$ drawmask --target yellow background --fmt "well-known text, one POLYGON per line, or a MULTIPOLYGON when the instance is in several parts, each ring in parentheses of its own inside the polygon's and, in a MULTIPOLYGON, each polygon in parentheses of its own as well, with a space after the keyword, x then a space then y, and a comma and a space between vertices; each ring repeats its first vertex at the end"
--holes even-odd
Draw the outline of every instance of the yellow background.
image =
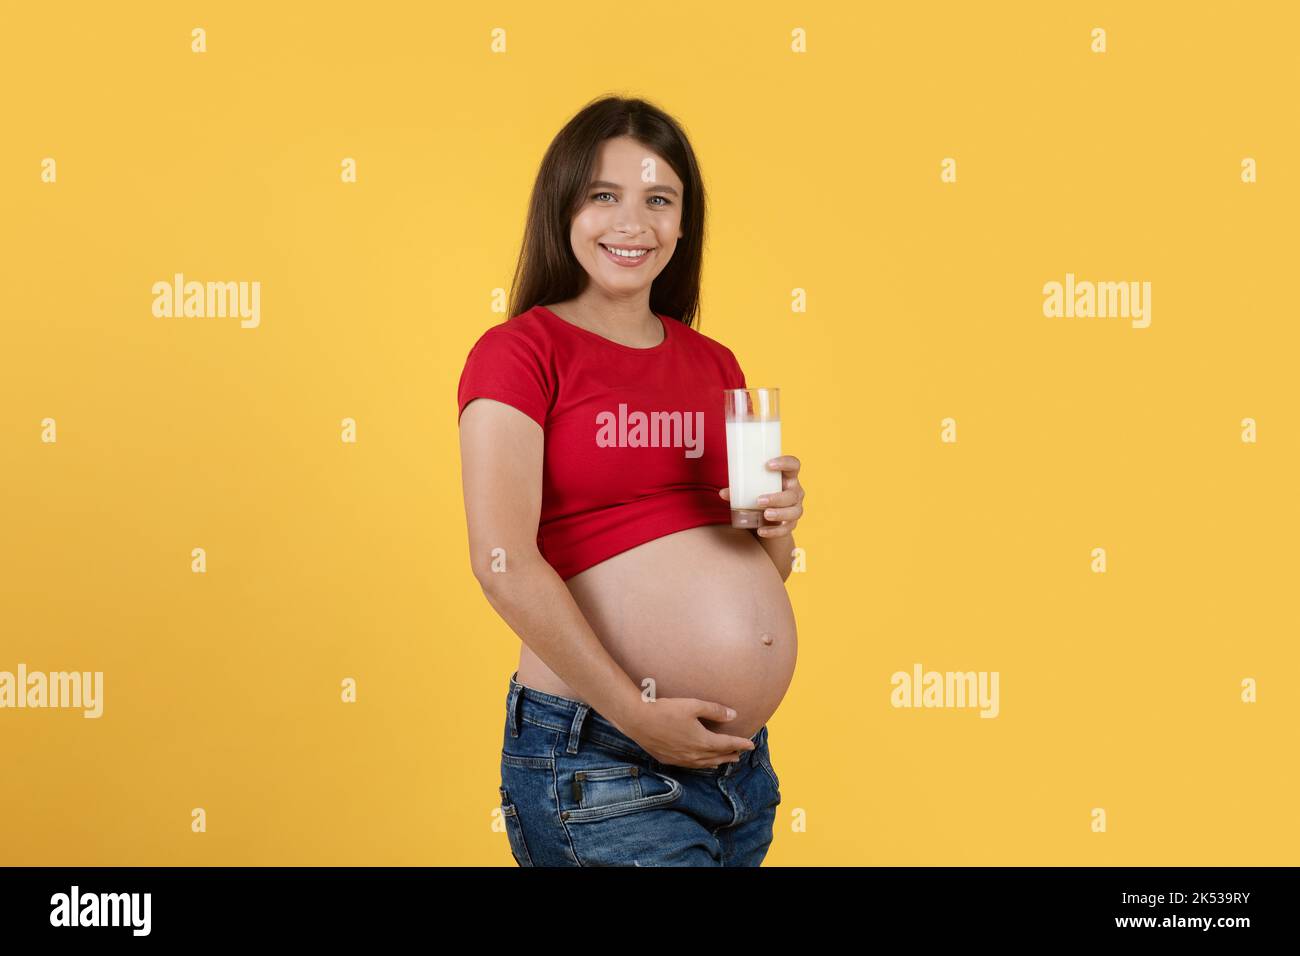
POLYGON ((504 832, 493 832, 505 690, 520 643, 484 600, 469 569, 453 397, 467 349, 493 323, 492 291, 509 287, 533 176, 551 136, 587 101, 606 92, 645 96, 680 119, 697 150, 712 197, 701 331, 734 349, 750 382, 783 388, 785 450, 804 461, 806 572, 790 577, 802 651, 790 693, 769 728, 784 799, 767 864, 1287 864, 1296 862, 1296 481, 1297 16, 1292 5, 667 3, 654 4, 11 4, 0 39, 3 316, 0 669, 105 671, 105 712, 1 710, 0 862, 8 864, 512 864, 504 832), (889 676, 918 662, 931 670, 999 670, 1002 714, 891 708, 889 676), (262 322, 152 317, 152 284, 178 272, 198 281, 261 281, 262 322), (1151 281, 1152 321, 1044 318, 1042 286, 1070 271, 1081 280, 1151 281), (342 678, 359 681, 359 703, 339 703, 342 678), (359 183, 340 183, 342 158, 357 158, 359 183), (342 418, 358 420, 358 444, 339 441, 342 418), (1258 680, 1258 704, 1239 701, 1242 678, 1258 680), (190 572, 191 548, 207 549, 208 573, 190 572), (1240 182, 1244 156, 1258 160, 1258 184, 1240 182), (1108 832, 1090 832, 1091 808, 1107 809, 1108 832), (1258 444, 1240 441, 1242 418, 1259 422, 1258 444), (40 443, 44 417, 57 419, 58 444, 40 443), (939 443, 943 418, 957 420, 958 443, 939 443), (1107 548, 1108 573, 1090 571, 1092 548, 1107 548), (958 160, 957 183, 939 181, 944 156, 958 160), (193 27, 206 28, 208 53, 190 52, 193 27), (1107 29, 1107 53, 1089 51, 1094 26, 1107 29), (57 160, 57 184, 40 182, 42 158, 57 160), (792 29, 807 30, 807 54, 790 52, 792 29), (208 832, 191 833, 193 807, 206 808, 208 832), (793 288, 807 289, 808 312, 791 313, 793 288), (494 27, 507 30, 507 53, 490 52, 494 27), (790 832, 794 809, 807 812, 807 833, 790 832))

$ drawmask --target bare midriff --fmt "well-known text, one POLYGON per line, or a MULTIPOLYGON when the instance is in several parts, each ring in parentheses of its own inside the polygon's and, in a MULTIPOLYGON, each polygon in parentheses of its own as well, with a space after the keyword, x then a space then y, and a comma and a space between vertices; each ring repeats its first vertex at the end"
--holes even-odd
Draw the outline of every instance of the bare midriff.
MULTIPOLYGON (((654 539, 618 554, 566 580, 567 587, 606 650, 640 689, 652 678, 655 698, 688 697, 721 703, 736 710, 738 717, 725 723, 703 722, 708 729, 749 738, 776 712, 792 680, 797 652, 796 624, 784 581, 753 531, 716 524, 687 529, 654 539)), ((538 690, 580 700, 585 699, 552 672, 526 645, 522 646, 517 680, 538 690)))

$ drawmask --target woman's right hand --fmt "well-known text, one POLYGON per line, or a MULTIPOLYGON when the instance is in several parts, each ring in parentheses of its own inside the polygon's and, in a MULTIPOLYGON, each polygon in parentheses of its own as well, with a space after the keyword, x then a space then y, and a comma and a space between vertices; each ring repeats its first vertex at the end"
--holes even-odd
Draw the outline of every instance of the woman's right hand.
POLYGON ((722 704, 690 698, 657 698, 651 701, 642 701, 628 728, 619 728, 662 764, 695 768, 715 768, 724 763, 739 761, 741 752, 756 749, 754 742, 746 738, 711 732, 701 722, 701 718, 722 724, 734 718, 735 714, 722 704))

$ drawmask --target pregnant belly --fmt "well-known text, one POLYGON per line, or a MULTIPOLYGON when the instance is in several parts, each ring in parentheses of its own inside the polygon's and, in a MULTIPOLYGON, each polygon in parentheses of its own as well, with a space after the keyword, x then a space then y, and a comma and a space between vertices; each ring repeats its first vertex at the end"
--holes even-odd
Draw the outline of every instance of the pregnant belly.
MULTIPOLYGON (((719 524, 691 528, 649 541, 619 554, 567 580, 567 587, 605 648, 639 688, 652 678, 656 697, 693 697, 735 708, 738 717, 725 723, 703 722, 709 729, 750 738, 776 711, 793 677, 797 650, 795 619, 784 583, 764 548, 749 531, 719 524)), ((521 654, 518 680, 525 685, 571 698, 582 699, 524 645, 521 654)))

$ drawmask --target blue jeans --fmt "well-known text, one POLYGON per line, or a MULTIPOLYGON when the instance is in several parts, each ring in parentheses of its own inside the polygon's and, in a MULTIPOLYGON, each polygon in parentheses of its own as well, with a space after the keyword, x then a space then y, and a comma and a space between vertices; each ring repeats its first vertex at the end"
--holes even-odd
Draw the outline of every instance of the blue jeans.
POLYGON ((512 854, 520 866, 759 866, 772 841, 776 809, 781 800, 778 777, 771 766, 766 725, 752 736, 756 749, 742 752, 739 763, 726 763, 717 768, 691 768, 662 764, 584 702, 535 690, 516 681, 517 671, 510 678, 501 765, 501 809, 512 854))

